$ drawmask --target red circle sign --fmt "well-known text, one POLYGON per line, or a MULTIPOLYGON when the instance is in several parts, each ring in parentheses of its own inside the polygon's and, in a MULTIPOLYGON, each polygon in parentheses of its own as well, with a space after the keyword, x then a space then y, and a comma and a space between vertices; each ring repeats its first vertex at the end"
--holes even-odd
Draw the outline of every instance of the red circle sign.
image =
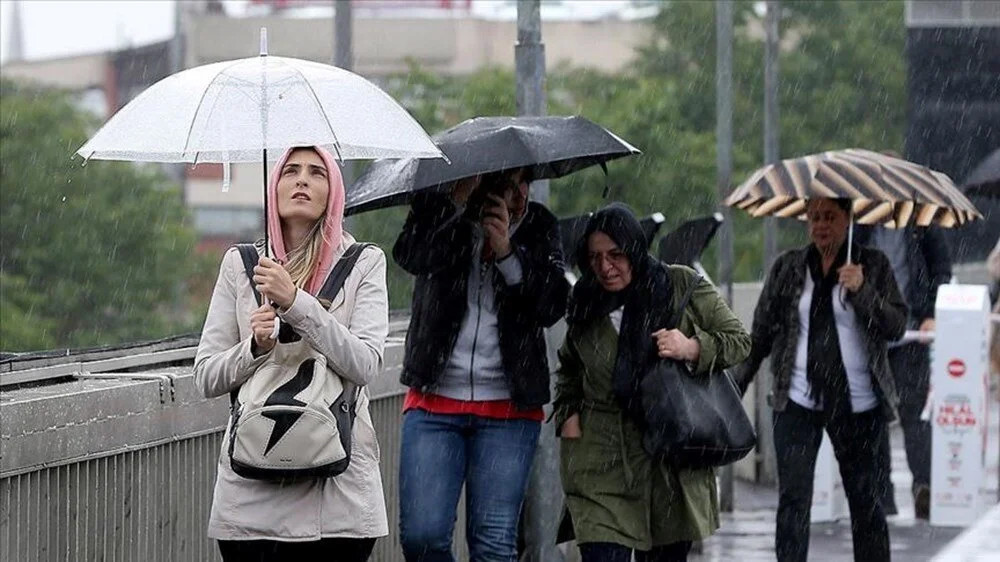
POLYGON ((947 368, 948 373, 953 377, 957 378, 963 376, 966 371, 966 365, 962 360, 958 359, 953 359, 948 363, 947 368))

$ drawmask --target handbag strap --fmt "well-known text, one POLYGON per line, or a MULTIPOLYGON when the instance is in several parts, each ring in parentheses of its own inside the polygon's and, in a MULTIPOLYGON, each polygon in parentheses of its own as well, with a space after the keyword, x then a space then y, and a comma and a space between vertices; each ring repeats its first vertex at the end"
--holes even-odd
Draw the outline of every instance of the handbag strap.
POLYGON ((703 279, 702 274, 697 274, 693 281, 689 285, 681 300, 679 307, 673 312, 667 325, 672 329, 677 327, 687 307, 694 292, 703 279))

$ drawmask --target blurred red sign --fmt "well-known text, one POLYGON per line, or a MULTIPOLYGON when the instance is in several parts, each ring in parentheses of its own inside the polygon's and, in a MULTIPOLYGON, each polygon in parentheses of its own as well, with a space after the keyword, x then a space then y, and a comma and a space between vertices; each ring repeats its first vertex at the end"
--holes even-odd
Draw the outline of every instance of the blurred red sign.
POLYGON ((953 359, 948 363, 947 368, 948 373, 953 377, 957 378, 963 376, 966 371, 966 365, 962 360, 958 359, 953 359))

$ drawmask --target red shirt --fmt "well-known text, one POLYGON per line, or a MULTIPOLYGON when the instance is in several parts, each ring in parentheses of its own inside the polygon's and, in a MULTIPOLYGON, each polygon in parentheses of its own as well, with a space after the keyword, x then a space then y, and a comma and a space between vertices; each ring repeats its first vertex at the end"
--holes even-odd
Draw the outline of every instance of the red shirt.
POLYGON ((454 399, 434 394, 424 393, 412 388, 407 391, 404 401, 403 412, 413 409, 419 409, 436 414, 473 415, 486 418, 506 420, 513 419, 526 419, 540 422, 544 420, 544 413, 542 407, 526 410, 519 410, 512 400, 469 401, 454 399))

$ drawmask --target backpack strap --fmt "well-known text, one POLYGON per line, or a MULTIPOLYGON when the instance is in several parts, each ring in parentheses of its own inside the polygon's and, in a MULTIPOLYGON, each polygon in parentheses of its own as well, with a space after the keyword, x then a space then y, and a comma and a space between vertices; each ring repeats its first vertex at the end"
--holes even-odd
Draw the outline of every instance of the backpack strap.
MULTIPOLYGON (((367 243, 353 243, 345 252, 334 266, 317 296, 330 301, 340 292, 346 280, 364 249, 375 244, 367 243)), ((262 303, 262 299, 253 282, 253 270, 259 261, 259 254, 254 244, 243 244, 234 246, 239 250, 246 274, 248 278, 258 306, 262 303)), ((344 379, 345 390, 353 398, 347 402, 352 409, 360 393, 360 388, 344 379)), ((234 390, 230 393, 231 405, 236 403, 238 390, 234 390)))
POLYGON ((666 324, 673 328, 677 327, 689 302, 694 292, 703 279, 702 274, 697 274, 687 289, 682 298, 679 306, 672 315, 670 321, 666 324))
POLYGON ((250 285, 256 300, 258 306, 262 304, 262 299, 260 294, 257 290, 254 281, 253 283, 254 267, 259 263, 259 254, 255 246, 251 244, 244 243, 234 246, 239 250, 247 277, 250 281, 250 285))
POLYGON ((317 296, 332 302, 334 298, 342 289, 346 279, 353 269, 362 252, 369 246, 374 246, 370 243, 354 243, 347 249, 334 266, 317 296))
MULTIPOLYGON (((353 269, 362 252, 369 246, 375 245, 370 243, 354 243, 344 253, 334 266, 317 296, 332 302, 334 298, 342 289, 347 277, 353 269)), ((356 413, 355 408, 360 395, 361 387, 345 379, 341 379, 345 393, 348 397, 346 403, 349 409, 353 427, 353 419, 356 413)))
MULTIPOLYGON (((374 244, 368 243, 354 243, 343 254, 329 274, 317 297, 332 301, 342 288, 344 283, 364 249, 374 244)), ((240 253, 246 275, 250 281, 250 285, 258 305, 262 304, 262 299, 253 281, 254 269, 259 261, 259 253, 254 245, 245 243, 234 245, 240 253)))

